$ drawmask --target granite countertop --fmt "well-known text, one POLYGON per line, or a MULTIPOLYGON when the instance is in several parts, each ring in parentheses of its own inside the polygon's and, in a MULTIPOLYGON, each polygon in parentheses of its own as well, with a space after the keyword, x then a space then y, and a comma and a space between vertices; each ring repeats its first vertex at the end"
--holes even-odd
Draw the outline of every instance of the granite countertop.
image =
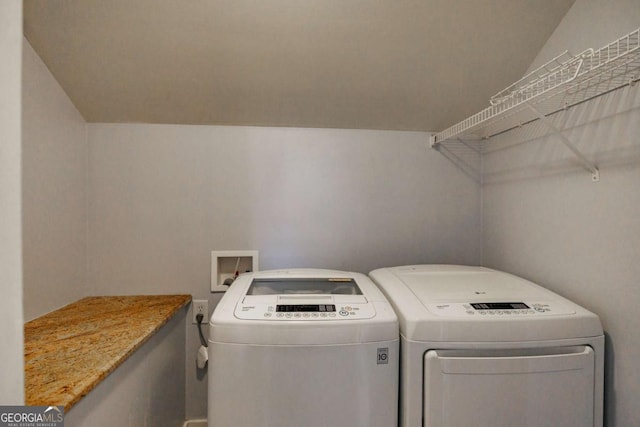
POLYGON ((87 297, 26 323, 24 332, 25 350, 25 404, 38 406, 61 405, 67 411, 120 365, 180 310, 191 301, 191 295, 149 295, 145 296, 115 296, 87 297))

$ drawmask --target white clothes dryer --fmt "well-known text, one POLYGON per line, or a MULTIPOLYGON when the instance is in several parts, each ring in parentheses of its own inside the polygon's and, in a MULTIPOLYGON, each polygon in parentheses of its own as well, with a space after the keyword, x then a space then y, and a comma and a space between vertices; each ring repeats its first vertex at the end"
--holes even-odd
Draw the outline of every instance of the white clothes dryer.
POLYGON ((560 296, 527 280, 488 268, 444 265, 418 265, 379 269, 371 272, 370 276, 388 298, 399 318, 401 339, 400 426, 457 427, 472 425, 478 427, 526 427, 553 426, 572 427, 603 426, 603 406, 604 337, 601 323, 596 315, 560 296))
POLYGON ((399 354, 399 336, 397 318, 389 303, 367 276, 357 273, 323 270, 296 269, 247 273, 238 277, 218 304, 210 320, 208 420, 209 427, 315 427, 328 426, 397 427, 399 354))

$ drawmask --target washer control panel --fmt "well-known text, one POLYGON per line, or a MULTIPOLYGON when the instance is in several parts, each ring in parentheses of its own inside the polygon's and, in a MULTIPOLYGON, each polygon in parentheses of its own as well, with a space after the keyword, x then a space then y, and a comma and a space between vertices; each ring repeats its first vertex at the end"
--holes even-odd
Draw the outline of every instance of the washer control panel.
POLYGON ((354 277, 334 276, 336 277, 256 277, 251 281, 242 300, 236 305, 234 313, 235 318, 249 320, 302 321, 352 320, 373 318, 376 314, 373 303, 366 298, 354 277))
POLYGON ((452 317, 472 317, 491 318, 508 317, 510 318, 528 316, 570 315, 575 314, 575 310, 568 306, 560 302, 554 301, 529 301, 525 302, 479 302, 426 304, 429 311, 439 316, 452 317))
POLYGON ((364 319, 375 317, 375 311, 373 305, 370 303, 359 304, 355 303, 337 304, 335 302, 328 304, 307 304, 303 303, 289 304, 263 304, 265 303, 251 304, 241 303, 236 306, 235 315, 237 318, 249 320, 301 321, 349 320, 364 319))

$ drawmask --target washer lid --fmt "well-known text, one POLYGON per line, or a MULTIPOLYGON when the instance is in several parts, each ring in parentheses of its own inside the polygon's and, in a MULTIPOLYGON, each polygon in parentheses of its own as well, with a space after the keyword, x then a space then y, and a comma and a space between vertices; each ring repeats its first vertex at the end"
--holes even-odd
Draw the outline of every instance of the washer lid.
POLYGON ((397 317, 384 296, 367 276, 358 273, 305 269, 256 272, 240 275, 226 293, 216 307, 210 321, 210 342, 244 344, 275 345, 309 345, 354 344, 394 340, 399 338, 397 317))
POLYGON ((370 276, 387 297, 398 315, 401 333, 406 339, 416 341, 491 342, 547 340, 600 336, 603 332, 598 316, 548 290, 524 279, 502 272, 481 267, 441 265, 416 265, 381 269, 370 272, 370 276))

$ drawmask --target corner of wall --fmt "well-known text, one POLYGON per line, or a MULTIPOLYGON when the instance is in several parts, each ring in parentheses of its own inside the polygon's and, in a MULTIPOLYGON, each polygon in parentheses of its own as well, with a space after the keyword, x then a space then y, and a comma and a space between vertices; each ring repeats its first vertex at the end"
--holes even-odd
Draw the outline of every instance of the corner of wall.
POLYGON ((23 350, 24 346, 23 329, 24 318, 23 306, 22 241, 21 231, 22 227, 21 182, 22 165, 21 160, 21 67, 22 1, 17 1, 0 2, 0 94, 0 138, 2 146, 0 150, 0 226, 0 283, 2 283, 2 298, 0 298, 0 314, 2 347, 0 351, 0 403, 5 404, 23 405, 24 401, 24 369, 23 350))

